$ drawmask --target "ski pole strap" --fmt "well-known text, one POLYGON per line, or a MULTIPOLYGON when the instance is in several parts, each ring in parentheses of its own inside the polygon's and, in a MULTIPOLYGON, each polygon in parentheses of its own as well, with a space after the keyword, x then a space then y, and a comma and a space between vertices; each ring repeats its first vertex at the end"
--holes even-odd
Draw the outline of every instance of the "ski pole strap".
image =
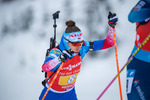
POLYGON ((90 41, 89 44, 89 51, 93 51, 94 45, 94 43, 90 41))
POLYGON ((42 99, 43 100, 44 100, 48 92, 55 80, 62 67, 64 63, 62 62, 56 73, 54 77, 49 85, 49 86, 42 99))
POLYGON ((131 62, 133 58, 143 46, 147 43, 150 38, 150 33, 139 47, 133 54, 134 55, 130 56, 130 58, 128 60, 119 72, 112 80, 102 92, 96 100, 99 100, 107 90, 115 80, 120 74, 124 69, 124 67, 125 69, 127 65, 131 62))

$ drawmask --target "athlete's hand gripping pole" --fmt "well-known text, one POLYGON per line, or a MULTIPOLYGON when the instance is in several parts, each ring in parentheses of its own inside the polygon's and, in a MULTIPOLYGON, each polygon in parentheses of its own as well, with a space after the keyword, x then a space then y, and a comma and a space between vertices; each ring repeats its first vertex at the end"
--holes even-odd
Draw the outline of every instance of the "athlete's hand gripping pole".
POLYGON ((44 100, 48 92, 55 80, 62 67, 64 63, 62 62, 57 71, 54 77, 49 85, 49 86, 42 99, 43 100, 44 100))
MULTIPOLYGON (((108 23, 113 29, 114 45, 115 47, 115 54, 116 60, 117 70, 117 74, 119 71, 119 66, 118 57, 117 50, 116 37, 115 27, 117 23, 118 19, 117 15, 116 14, 116 13, 109 12, 108 17, 108 23)), ((118 76, 118 80, 120 95, 120 100, 123 100, 122 93, 121 84, 120 75, 118 76)))

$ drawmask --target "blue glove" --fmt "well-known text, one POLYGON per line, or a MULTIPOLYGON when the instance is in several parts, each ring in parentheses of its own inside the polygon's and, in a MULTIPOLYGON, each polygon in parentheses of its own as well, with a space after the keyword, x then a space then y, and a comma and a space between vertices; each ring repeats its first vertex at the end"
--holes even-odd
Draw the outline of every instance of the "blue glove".
POLYGON ((71 59, 72 55, 74 52, 72 50, 68 50, 67 49, 63 50, 61 55, 59 57, 62 62, 64 62, 68 59, 66 58, 71 59))
POLYGON ((117 13, 113 13, 109 12, 108 19, 108 23, 111 27, 115 28, 116 23, 117 25, 118 18, 116 14, 117 13))

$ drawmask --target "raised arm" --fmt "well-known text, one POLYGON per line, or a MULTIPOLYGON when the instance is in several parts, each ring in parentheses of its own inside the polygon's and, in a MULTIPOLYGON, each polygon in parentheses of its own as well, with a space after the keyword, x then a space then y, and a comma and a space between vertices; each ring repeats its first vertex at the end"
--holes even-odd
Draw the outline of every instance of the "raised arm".
POLYGON ((113 32, 113 28, 114 28, 118 20, 118 18, 116 14, 114 13, 109 12, 108 19, 109 29, 108 33, 106 37, 106 39, 102 40, 93 41, 94 45, 93 48, 94 46, 93 51, 95 51, 105 49, 112 47, 114 44, 113 32))

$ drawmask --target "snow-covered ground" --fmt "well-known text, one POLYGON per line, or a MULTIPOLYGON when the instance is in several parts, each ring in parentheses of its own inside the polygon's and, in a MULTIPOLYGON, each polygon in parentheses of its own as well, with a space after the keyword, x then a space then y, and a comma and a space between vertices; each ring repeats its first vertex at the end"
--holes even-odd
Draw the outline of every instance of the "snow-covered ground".
MULTIPOLYGON (((36 23, 33 23, 32 27, 28 31, 16 32, 13 36, 11 33, 2 38, 1 33, 0 36, 0 81, 1 79, 0 86, 0 100, 37 100, 43 88, 40 82, 44 79, 44 75, 41 71, 41 66, 43 63, 45 56, 46 49, 48 48, 49 42, 49 37, 53 36, 53 31, 52 22, 48 25, 43 27, 41 22, 42 18, 41 16, 43 9, 48 12, 54 12, 58 10, 61 10, 60 16, 61 16, 57 23, 58 25, 57 29, 59 33, 57 38, 58 42, 63 31, 65 26, 63 19, 66 19, 64 14, 65 10, 63 6, 63 0, 47 1, 49 0, 41 1, 43 0, 35 1, 28 1, 30 2, 22 1, 17 1, 12 3, 4 4, 0 4, 0 29, 4 23, 11 23, 13 16, 17 16, 21 9, 30 6, 34 7, 34 12, 36 23), (41 30, 44 30, 46 38, 41 38, 42 34, 41 30)), ((111 57, 103 59, 101 58, 91 59, 88 55, 83 59, 83 63, 81 71, 77 79, 76 85, 76 89, 77 95, 79 100, 95 100, 114 77, 117 73, 115 55, 115 51, 111 57)), ((121 3, 116 0, 111 0, 110 2, 113 8, 113 12, 116 12, 119 18, 118 26, 117 24, 116 28, 117 38, 120 40, 118 50, 118 55, 120 70, 126 62, 131 51, 132 50, 135 36, 135 25, 128 22, 127 16, 132 8, 138 0, 125 1, 121 3)), ((116 80, 102 97, 101 100, 120 100, 118 84, 118 78, 116 80)), ((82 2, 79 0, 74 1, 74 8, 76 8, 73 13, 77 13, 71 18, 75 18, 72 20, 80 19, 85 20, 83 19, 84 13, 82 16, 84 2, 82 2)), ((126 68, 121 74, 121 79, 123 96, 123 100, 127 100, 126 95, 126 68)), ((87 30, 81 25, 83 32, 87 30)), ((98 52, 102 52, 105 50, 97 51, 98 52)), ((49 17, 52 19, 52 16, 49 17)), ((78 21, 75 22, 78 23, 78 21)))

